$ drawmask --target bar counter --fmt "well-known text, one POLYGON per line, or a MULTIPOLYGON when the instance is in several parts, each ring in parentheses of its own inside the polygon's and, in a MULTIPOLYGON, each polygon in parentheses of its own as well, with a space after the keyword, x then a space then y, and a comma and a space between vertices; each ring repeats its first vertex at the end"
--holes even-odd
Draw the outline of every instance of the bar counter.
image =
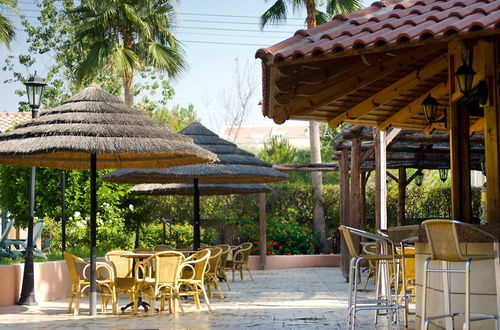
MULTIPOLYGON (((473 261, 471 267, 471 313, 486 313, 490 314, 500 313, 497 309, 497 305, 500 306, 500 283, 499 274, 495 274, 495 269, 500 267, 498 260, 484 260, 480 261, 473 261)), ((449 281, 444 273, 429 273, 428 278, 427 303, 427 310, 428 316, 450 313, 446 296, 451 300, 451 312, 464 312, 464 290, 465 274, 450 274, 451 281, 449 281), (446 289, 449 285, 450 290, 446 289)), ((421 324, 423 264, 425 259, 430 256, 430 253, 424 228, 420 227, 418 240, 415 244, 416 298, 416 324, 418 329, 421 324)), ((486 254, 490 255, 495 253, 494 243, 491 238, 479 233, 461 227, 458 233, 461 243, 462 254, 471 255, 486 254)), ((471 322, 472 329, 495 329, 495 320, 486 320, 471 322)), ((440 329, 451 328, 451 318, 432 321, 428 329, 440 329)), ((500 224, 498 225, 476 225, 481 229, 490 233, 500 240, 500 224)), ((462 329, 463 317, 455 317, 455 329, 462 329)), ((464 269, 464 263, 449 263, 450 269, 464 269)), ((436 263, 440 261, 431 261, 430 268, 444 267, 436 263)))

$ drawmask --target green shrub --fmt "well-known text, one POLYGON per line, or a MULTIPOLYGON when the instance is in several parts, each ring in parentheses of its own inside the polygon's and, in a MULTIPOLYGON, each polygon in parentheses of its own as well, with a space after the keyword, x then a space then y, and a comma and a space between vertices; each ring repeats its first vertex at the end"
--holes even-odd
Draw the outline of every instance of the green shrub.
MULTIPOLYGON (((315 248, 317 244, 317 238, 308 226, 299 224, 296 220, 279 217, 267 217, 267 255, 274 255, 307 254, 314 254, 315 248)), ((243 218, 238 228, 238 234, 243 241, 251 241, 254 245, 251 254, 258 254, 260 249, 259 244, 259 226, 257 222, 249 218, 243 218)))
MULTIPOLYGON (((143 226, 141 230, 140 237, 141 247, 148 248, 152 248, 156 245, 163 244, 163 225, 159 224, 148 224, 147 226, 143 226)), ((176 224, 172 225, 174 232, 173 230, 172 248, 187 248, 193 246, 193 227, 187 223, 182 224, 176 224)), ((211 228, 205 229, 201 227, 201 243, 209 245, 214 245, 216 242, 216 231, 211 228)), ((166 244, 169 245, 169 231, 167 227, 167 240, 166 244)))

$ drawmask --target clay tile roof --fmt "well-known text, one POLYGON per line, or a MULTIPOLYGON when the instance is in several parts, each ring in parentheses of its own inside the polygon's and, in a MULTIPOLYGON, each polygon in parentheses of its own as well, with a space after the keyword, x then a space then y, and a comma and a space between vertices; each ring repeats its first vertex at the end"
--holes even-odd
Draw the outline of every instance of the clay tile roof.
POLYGON ((29 120, 32 116, 31 112, 0 112, 0 132, 4 132, 9 129, 12 128, 29 120))
POLYGON ((329 22, 320 26, 306 30, 300 30, 292 37, 268 48, 259 49, 256 54, 256 58, 260 58, 267 64, 296 59, 303 57, 319 55, 332 52, 343 52, 363 48, 374 48, 386 45, 400 44, 405 43, 409 46, 423 39, 438 39, 446 37, 452 34, 465 34, 481 30, 486 32, 500 28, 500 1, 491 0, 389 0, 382 2, 374 2, 371 6, 349 14, 337 15, 329 22))

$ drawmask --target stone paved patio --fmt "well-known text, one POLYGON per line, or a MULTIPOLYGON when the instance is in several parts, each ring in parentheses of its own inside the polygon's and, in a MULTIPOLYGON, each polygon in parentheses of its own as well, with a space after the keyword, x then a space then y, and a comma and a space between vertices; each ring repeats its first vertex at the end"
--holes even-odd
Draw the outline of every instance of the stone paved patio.
MULTIPOLYGON (((248 280, 232 282, 232 291, 228 291, 225 283, 221 283, 226 296, 224 300, 214 297, 211 302, 214 310, 210 314, 202 303, 202 311, 196 310, 192 300, 183 301, 185 313, 170 314, 166 312, 152 316, 141 311, 135 317, 126 312, 117 316, 112 314, 110 308, 107 313, 92 317, 88 316, 88 299, 82 299, 79 317, 66 313, 68 299, 41 303, 37 307, 17 306, 0 307, 0 328, 5 329, 159 329, 340 329, 346 329, 345 316, 347 285, 344 281, 339 268, 301 268, 281 270, 253 271, 255 281, 248 280)), ((388 329, 386 321, 383 317, 377 326, 372 325, 373 312, 359 312, 358 329, 388 329)), ((123 306, 127 301, 127 297, 123 296, 123 306)), ((410 329, 415 327, 410 323, 410 329)))

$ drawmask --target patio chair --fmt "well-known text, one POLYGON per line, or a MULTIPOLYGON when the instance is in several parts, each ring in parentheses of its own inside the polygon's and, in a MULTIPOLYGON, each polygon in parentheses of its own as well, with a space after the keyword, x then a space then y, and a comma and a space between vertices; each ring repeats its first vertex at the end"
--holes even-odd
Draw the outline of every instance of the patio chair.
MULTIPOLYGON (((472 314, 470 303, 470 277, 471 265, 473 261, 490 260, 497 262, 500 257, 496 252, 490 255, 471 255, 462 253, 458 232, 459 227, 479 233, 491 239, 498 248, 499 241, 497 237, 470 224, 452 220, 427 220, 421 223, 425 229, 431 256, 425 259, 423 270, 422 316, 421 329, 427 329, 430 321, 445 318, 451 318, 453 323, 455 316, 464 316, 463 329, 466 330, 470 329, 470 322, 491 319, 496 319, 496 329, 500 329, 500 314, 472 314), (441 315, 428 316, 426 302, 427 296, 428 272, 455 273, 462 273, 465 287, 465 295, 464 312, 459 312, 441 315), (429 266, 431 261, 439 261, 444 262, 443 268, 430 268, 429 266), (450 262, 456 263, 460 262, 464 263, 464 269, 448 268, 450 262)), ((495 273, 493 278, 498 278, 499 274, 495 273)), ((500 269, 495 268, 495 272, 500 272, 500 269)))
POLYGON ((8 240, 8 236, 15 222, 14 218, 7 223, 7 225, 0 238, 0 257, 3 257, 12 258, 16 256, 12 254, 10 250, 10 240, 8 240))
POLYGON ((230 245, 226 244, 221 244, 217 246, 222 248, 221 255, 221 260, 219 266, 217 270, 217 277, 220 279, 225 281, 229 290, 231 290, 231 289, 226 272, 226 265, 231 249, 230 245))
MULTIPOLYGON (((376 276, 377 262, 374 260, 369 260, 368 263, 368 272, 362 291, 366 291, 366 289, 369 279, 373 280, 374 284, 376 284, 376 276)), ((377 248, 376 244, 372 243, 367 243, 362 246, 363 253, 369 255, 369 254, 373 255, 377 254, 377 248)))
POLYGON ((252 243, 247 242, 242 244, 240 249, 233 253, 233 257, 232 260, 226 260, 226 269, 232 269, 232 279, 234 283, 235 277, 235 271, 239 269, 240 275, 240 279, 243 280, 243 270, 247 270, 251 279, 253 280, 253 277, 248 267, 248 262, 250 251, 252 247, 252 243))
MULTIPOLYGON (((87 276, 87 271, 90 266, 90 263, 77 256, 67 252, 63 253, 72 283, 71 294, 67 312, 71 312, 73 301, 75 298, 74 314, 75 316, 79 314, 80 299, 84 296, 88 296, 88 290, 90 287, 90 280, 87 276)), ((107 300, 112 299, 113 314, 117 314, 117 302, 113 277, 114 279, 114 272, 111 266, 104 262, 97 262, 96 265, 98 278, 97 279, 98 295, 101 296, 101 308, 102 312, 106 311, 107 300)))
POLYGON ((208 265, 209 258, 212 252, 208 249, 204 249, 195 253, 186 259, 183 265, 183 272, 180 280, 181 288, 180 294, 183 296, 193 296, 197 310, 200 309, 200 303, 199 296, 203 295, 209 311, 212 310, 204 285, 205 279, 204 279, 208 265))
MULTIPOLYGON (((45 222, 43 221, 39 221, 33 225, 33 254, 35 257, 46 258, 46 256, 39 247, 35 246, 42 233, 45 222)), ((27 246, 27 239, 25 240, 9 240, 10 244, 15 247, 15 250, 11 250, 12 254, 16 257, 20 255, 25 255, 27 246)))
POLYGON ((144 248, 137 248, 133 249, 133 252, 136 253, 153 253, 154 251, 150 249, 144 248))
POLYGON ((105 256, 105 258, 109 263, 113 269, 115 290, 115 300, 118 301, 118 294, 128 294, 130 298, 130 302, 133 303, 138 299, 136 296, 136 286, 137 282, 133 273, 133 268, 134 262, 132 258, 126 258, 121 256, 125 254, 129 254, 132 252, 126 251, 109 251, 105 256))
MULTIPOLYGON (((177 301, 182 312, 184 312, 180 299, 179 291, 180 281, 181 265, 184 261, 185 257, 182 253, 174 251, 161 251, 141 261, 138 261, 135 266, 135 275, 137 283, 137 295, 148 298, 151 305, 150 312, 152 315, 155 310, 155 303, 157 298, 160 298, 161 302, 160 310, 164 310, 165 300, 168 300, 169 312, 175 312, 175 301, 177 301), (156 271, 153 278, 147 275, 152 273, 148 270, 153 266, 156 271)), ((136 311, 135 305, 133 310, 136 311)))
POLYGON ((208 294, 211 299, 212 297, 212 284, 216 288, 222 300, 224 296, 219 284, 217 273, 219 267, 221 262, 221 258, 222 248, 220 247, 214 247, 210 249, 211 254, 210 256, 207 270, 205 274, 205 284, 208 290, 208 294))
MULTIPOLYGON (((347 315, 347 321, 349 329, 354 329, 356 321, 356 313, 361 310, 374 310, 376 313, 375 321, 381 310, 387 311, 388 321, 390 323, 395 322, 399 329, 399 320, 398 309, 404 309, 404 305, 397 304, 396 294, 392 296, 389 277, 390 277, 389 264, 396 264, 395 251, 394 244, 386 237, 368 232, 358 229, 341 225, 339 228, 342 233, 351 257, 349 269, 348 306, 347 315), (358 281, 360 270, 360 263, 364 260, 377 262, 376 282, 376 294, 375 298, 368 301, 359 302, 357 297, 358 287, 358 281), (352 236, 358 236, 377 243, 380 249, 376 254, 360 254, 357 250, 352 236), (382 280, 385 280, 383 284, 382 280)), ((398 272, 396 272, 396 284, 398 281, 398 272)))

